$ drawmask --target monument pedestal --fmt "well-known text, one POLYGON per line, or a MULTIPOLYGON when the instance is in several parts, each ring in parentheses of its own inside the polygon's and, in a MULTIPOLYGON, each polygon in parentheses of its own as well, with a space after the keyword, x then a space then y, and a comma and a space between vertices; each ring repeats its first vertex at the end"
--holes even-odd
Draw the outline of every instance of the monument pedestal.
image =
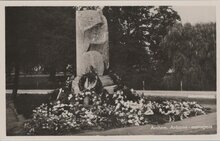
MULTIPOLYGON (((99 78, 101 81, 103 88, 108 91, 109 94, 113 94, 114 90, 116 86, 113 81, 111 77, 109 75, 105 75, 103 76, 99 76, 99 78)), ((72 92, 77 93, 81 92, 80 91, 79 86, 79 81, 81 77, 79 77, 79 76, 75 78, 72 82, 72 92)))
POLYGON ((107 90, 109 94, 113 94, 114 90, 116 86, 115 84, 114 86, 114 83, 112 79, 109 75, 106 75, 99 77, 102 83, 104 89, 107 90))
POLYGON ((105 86, 104 88, 109 94, 113 94, 115 89, 117 86, 118 85, 113 85, 109 86, 105 86))

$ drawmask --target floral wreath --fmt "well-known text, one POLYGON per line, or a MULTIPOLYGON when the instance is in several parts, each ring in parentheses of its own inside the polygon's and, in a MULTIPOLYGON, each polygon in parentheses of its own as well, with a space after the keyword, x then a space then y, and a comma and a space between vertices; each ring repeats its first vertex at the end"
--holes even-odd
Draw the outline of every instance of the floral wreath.
POLYGON ((102 83, 100 79, 92 66, 90 67, 90 71, 82 76, 79 81, 79 85, 78 83, 80 91, 84 92, 89 91, 93 91, 99 94, 101 93, 103 88, 102 83))

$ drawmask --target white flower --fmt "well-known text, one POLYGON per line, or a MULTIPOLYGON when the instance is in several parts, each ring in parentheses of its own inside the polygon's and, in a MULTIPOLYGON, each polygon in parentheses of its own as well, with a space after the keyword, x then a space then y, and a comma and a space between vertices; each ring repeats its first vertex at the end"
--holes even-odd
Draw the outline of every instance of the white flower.
POLYGON ((66 114, 69 116, 73 116, 73 114, 71 113, 66 114))
POLYGON ((69 104, 69 107, 73 107, 73 105, 71 104, 69 104))
POLYGON ((105 103, 102 105, 105 107, 108 105, 105 103))
POLYGON ((74 127, 76 126, 72 123, 71 122, 70 126, 74 127))
POLYGON ((76 111, 75 114, 78 114, 79 112, 80 111, 76 111))
POLYGON ((70 120, 69 122, 68 120, 67 124, 71 124, 70 120))
POLYGON ((91 125, 93 124, 89 121, 88 124, 91 125))
POLYGON ((140 120, 144 120, 144 117, 140 117, 140 120))
POLYGON ((124 104, 124 101, 122 100, 119 102, 122 104, 124 104))
POLYGON ((120 117, 124 116, 124 113, 120 113, 119 115, 120 117))
POLYGON ((115 92, 113 95, 113 98, 117 96, 117 94, 115 92))
POLYGON ((91 95, 91 92, 87 91, 86 93, 85 91, 85 95, 91 95))
MULTIPOLYGON (((150 33, 147 31, 143 31, 144 36, 145 35, 148 35, 150 33)), ((149 45, 151 44, 147 42, 146 41, 146 45, 149 45), (148 43, 149 44, 147 44, 147 43, 148 43)))
POLYGON ((133 123, 133 121, 132 120, 128 120, 128 123, 133 123))
POLYGON ((142 104, 144 101, 143 97, 142 99, 138 100, 140 101, 138 102, 142 104))
POLYGON ((138 114, 139 115, 143 114, 142 113, 139 109, 138 114))
POLYGON ((126 108, 129 107, 129 103, 127 102, 125 102, 124 105, 126 108))
POLYGON ((60 101, 59 100, 55 103, 60 104, 60 101))
POLYGON ((71 93, 68 97, 68 100, 70 100, 73 96, 71 93))
POLYGON ((153 115, 154 113, 149 107, 146 112, 143 114, 148 115, 153 115))
POLYGON ((128 118, 132 118, 133 116, 134 115, 129 115, 128 118))
POLYGON ((136 115, 133 117, 137 120, 139 120, 139 117, 136 115))
POLYGON ((116 110, 118 110, 120 108, 121 104, 119 103, 118 103, 115 109, 116 110))

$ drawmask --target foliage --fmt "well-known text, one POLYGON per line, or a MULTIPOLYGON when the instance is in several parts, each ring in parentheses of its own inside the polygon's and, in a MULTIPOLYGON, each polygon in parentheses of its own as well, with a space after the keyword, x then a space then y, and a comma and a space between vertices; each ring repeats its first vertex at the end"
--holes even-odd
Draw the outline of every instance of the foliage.
MULTIPOLYGON (((21 7, 6 7, 6 48, 7 72, 11 71, 15 61, 19 59, 21 68, 21 71, 28 73, 35 66, 39 64, 45 66, 45 72, 49 72, 52 73, 56 71, 65 71, 66 64, 74 64, 75 52, 75 10, 71 7, 65 7, 67 8, 59 7, 21 7)), ((75 65, 72 66, 75 67, 75 65)))
POLYGON ((161 44, 161 46, 169 58, 170 66, 175 72, 170 76, 165 79, 170 79, 169 81, 173 83, 179 83, 182 79, 183 83, 183 90, 216 90, 216 23, 210 23, 208 24, 198 24, 196 25, 186 24, 183 26, 179 24, 172 28, 161 44))
MULTIPOLYGON (((127 84, 131 83, 130 86, 134 87, 135 83, 139 85, 138 89, 142 88, 141 81, 146 80, 146 89, 171 89, 180 90, 180 80, 183 81, 184 90, 216 90, 216 32, 215 24, 198 24, 194 26, 188 24, 183 26, 179 25, 174 26, 180 19, 178 13, 169 6, 158 6, 160 7, 148 6, 145 7, 141 6, 124 7, 116 6, 107 7, 102 8, 103 12, 108 21, 110 52, 110 65, 113 70, 118 73, 127 84), (164 74, 170 69, 175 69, 175 73, 170 76, 164 74), (165 87, 160 87, 161 81, 165 87), (166 86, 169 81, 171 87, 166 86), (162 81, 164 77, 165 75, 166 80, 162 81)), ((6 7, 6 71, 9 76, 14 67, 19 68, 17 72, 22 71, 29 73, 33 67, 39 65, 43 66, 45 73, 50 73, 53 77, 57 71, 65 71, 66 64, 72 64, 75 71, 75 21, 75 11, 86 9, 101 9, 101 7, 96 6, 86 7, 80 7, 6 7)))
POLYGON ((110 50, 110 64, 113 69, 121 68, 125 72, 130 69, 130 70, 134 70, 135 65, 138 69, 145 68, 144 72, 157 74, 158 79, 160 79, 168 69, 168 65, 163 62, 167 62, 162 50, 159 45, 165 35, 167 34, 169 27, 171 27, 180 20, 178 13, 169 6, 158 6, 160 7, 149 6, 145 7, 139 6, 135 7, 104 7, 103 12, 106 17, 108 21, 109 28, 110 50))

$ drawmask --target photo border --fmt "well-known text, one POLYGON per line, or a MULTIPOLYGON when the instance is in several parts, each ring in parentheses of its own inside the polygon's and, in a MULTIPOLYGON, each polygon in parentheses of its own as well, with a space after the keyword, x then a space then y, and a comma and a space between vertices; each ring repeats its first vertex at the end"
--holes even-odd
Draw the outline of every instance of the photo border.
POLYGON ((0 85, 1 83, 0 92, 1 92, 0 97, 1 101, 0 106, 0 114, 1 112, 0 121, 1 126, 0 131, 0 140, 8 140, 6 141, 13 140, 54 140, 88 140, 92 141, 99 140, 184 140, 220 140, 220 132, 219 134, 220 128, 219 121, 218 119, 220 114, 220 110, 218 107, 220 106, 219 102, 220 98, 219 93, 219 81, 220 79, 219 74, 220 66, 218 65, 219 59, 220 50, 218 48, 219 42, 220 17, 219 12, 220 14, 220 1, 214 0, 210 1, 206 0, 198 1, 179 1, 175 0, 165 1, 160 0, 156 1, 141 1, 143 0, 135 1, 131 0, 124 2, 126 1, 90 1, 83 0, 79 1, 0 1, 0 40, 1 50, 0 52, 1 60, 0 66, 1 70, 0 75, 1 80, 0 85), (217 73, 217 104, 216 103, 217 109, 217 135, 143 135, 134 135, 126 136, 122 135, 118 136, 63 136, 6 136, 6 103, 5 99, 6 94, 5 79, 5 6, 81 6, 79 5, 88 6, 95 5, 106 6, 104 5, 113 6, 147 6, 152 5, 157 6, 161 5, 182 6, 216 6, 216 28, 217 34, 216 47, 217 53, 216 57, 217 73))

